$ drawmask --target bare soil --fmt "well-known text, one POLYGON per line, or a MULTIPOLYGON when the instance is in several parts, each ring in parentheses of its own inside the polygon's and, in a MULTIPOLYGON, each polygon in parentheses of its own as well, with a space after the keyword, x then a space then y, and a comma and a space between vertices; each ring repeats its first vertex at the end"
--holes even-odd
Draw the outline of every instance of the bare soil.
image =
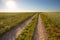
POLYGON ((37 21, 37 26, 34 33, 33 40, 48 40, 48 38, 44 25, 40 15, 39 14, 38 23, 37 21))

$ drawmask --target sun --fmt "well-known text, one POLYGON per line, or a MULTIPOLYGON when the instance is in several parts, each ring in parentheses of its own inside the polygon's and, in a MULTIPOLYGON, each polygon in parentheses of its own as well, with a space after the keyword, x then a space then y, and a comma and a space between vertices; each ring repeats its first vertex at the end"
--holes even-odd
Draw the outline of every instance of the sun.
POLYGON ((16 7, 15 2, 13 1, 8 1, 7 0, 6 5, 8 8, 12 8, 16 7))
POLYGON ((18 9, 16 8, 18 8, 16 3, 15 0, 6 0, 5 3, 5 9, 8 11, 14 11, 18 9))

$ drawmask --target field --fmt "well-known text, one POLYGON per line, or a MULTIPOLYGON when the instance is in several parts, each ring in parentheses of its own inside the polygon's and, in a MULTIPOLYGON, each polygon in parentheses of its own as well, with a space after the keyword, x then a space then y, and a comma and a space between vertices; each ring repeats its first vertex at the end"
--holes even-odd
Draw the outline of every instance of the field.
POLYGON ((4 34, 6 32, 10 30, 22 22, 25 21, 25 20, 33 15, 33 13, 0 13, 0 36, 4 34))
POLYGON ((0 40, 60 40, 60 12, 21 12, 19 13, 0 13, 0 40))
POLYGON ((50 18, 53 23, 59 27, 60 27, 60 12, 51 12, 49 13, 45 13, 45 15, 46 15, 50 18))
POLYGON ((42 12, 41 15, 42 18, 47 32, 48 36, 48 40, 60 40, 60 12, 44 12, 46 13, 42 12))

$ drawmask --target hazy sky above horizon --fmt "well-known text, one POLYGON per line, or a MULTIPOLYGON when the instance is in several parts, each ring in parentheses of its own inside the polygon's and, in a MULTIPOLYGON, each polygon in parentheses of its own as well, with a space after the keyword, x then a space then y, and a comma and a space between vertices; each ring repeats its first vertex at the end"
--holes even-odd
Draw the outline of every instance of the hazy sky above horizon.
POLYGON ((52 11, 55 12, 53 11, 57 12, 56 11, 60 12, 60 0, 0 0, 0 11, 52 11))

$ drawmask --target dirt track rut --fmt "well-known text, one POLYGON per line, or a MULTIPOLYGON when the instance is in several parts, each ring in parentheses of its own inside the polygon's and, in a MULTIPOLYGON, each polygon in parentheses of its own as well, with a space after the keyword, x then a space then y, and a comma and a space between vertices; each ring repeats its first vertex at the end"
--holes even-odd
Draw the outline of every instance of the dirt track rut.
POLYGON ((36 29, 35 30, 34 37, 33 35, 33 40, 48 40, 47 34, 45 28, 44 29, 44 24, 43 24, 40 14, 39 16, 36 29))

